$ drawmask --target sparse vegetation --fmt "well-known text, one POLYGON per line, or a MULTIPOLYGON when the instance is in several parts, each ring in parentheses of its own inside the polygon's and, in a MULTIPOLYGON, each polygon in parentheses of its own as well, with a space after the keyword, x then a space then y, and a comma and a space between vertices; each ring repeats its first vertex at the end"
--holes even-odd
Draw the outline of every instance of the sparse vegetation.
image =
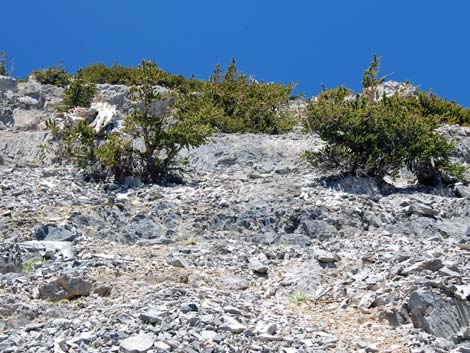
POLYGON ((35 257, 37 258, 32 258, 26 261, 23 265, 22 272, 28 273, 32 272, 35 268, 36 265, 46 262, 46 259, 43 257, 35 257))
POLYGON ((288 296, 288 299, 289 303, 296 305, 298 305, 311 301, 311 297, 306 293, 302 291, 295 291, 288 296))

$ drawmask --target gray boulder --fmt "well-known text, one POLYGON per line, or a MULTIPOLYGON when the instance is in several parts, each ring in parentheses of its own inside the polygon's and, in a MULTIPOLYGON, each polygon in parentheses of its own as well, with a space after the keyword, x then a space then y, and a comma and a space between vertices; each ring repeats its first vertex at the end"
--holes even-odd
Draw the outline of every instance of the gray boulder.
POLYGON ((77 297, 89 295, 92 287, 91 283, 81 278, 77 277, 70 277, 66 275, 62 275, 58 278, 50 282, 39 287, 39 298, 54 301, 59 301, 65 299, 72 299, 77 297))
POLYGON ((46 120, 47 116, 45 112, 40 110, 27 110, 15 109, 13 113, 14 129, 20 131, 30 131, 39 130, 40 123, 46 120))
POLYGON ((34 236, 37 240, 58 241, 72 241, 76 238, 77 234, 71 227, 67 225, 46 224, 37 226, 34 230, 34 236))
POLYGON ((12 91, 15 92, 17 91, 17 83, 16 79, 13 78, 8 76, 4 76, 0 75, 0 92, 12 91))
POLYGON ((456 150, 454 153, 454 157, 460 162, 470 164, 470 127, 464 127, 456 125, 445 125, 440 127, 437 131, 456 143, 456 150))
POLYGON ((20 102, 19 107, 23 109, 30 109, 32 108, 42 110, 51 113, 55 112, 56 108, 62 101, 64 89, 53 85, 43 85, 34 80, 27 80, 29 81, 18 84, 18 98, 20 102))
POLYGON ((452 297, 444 297, 430 290, 425 289, 421 289, 412 293, 408 301, 407 308, 411 319, 415 327, 423 329, 426 332, 434 335, 440 337, 451 339, 453 335, 458 334, 461 329, 469 325, 470 321, 470 302, 452 297))
POLYGON ((112 105, 115 105, 117 109, 126 114, 129 108, 128 103, 129 90, 127 86, 123 85, 97 84, 96 89, 95 101, 106 102, 112 105))
POLYGON ((53 157, 49 152, 44 160, 41 157, 45 151, 41 147, 41 145, 47 145, 51 138, 50 134, 46 132, 35 131, 33 132, 29 131, 19 132, 0 131, 0 159, 2 159, 5 164, 11 164, 35 166, 43 165, 44 163, 48 164, 52 162, 53 157))

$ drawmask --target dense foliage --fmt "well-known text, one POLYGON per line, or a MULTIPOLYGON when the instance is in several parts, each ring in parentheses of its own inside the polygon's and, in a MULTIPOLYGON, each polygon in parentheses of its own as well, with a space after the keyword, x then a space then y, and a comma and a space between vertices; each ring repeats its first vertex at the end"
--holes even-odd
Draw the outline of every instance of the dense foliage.
POLYGON ((36 80, 42 84, 47 84, 54 85, 60 87, 64 87, 68 85, 73 75, 66 72, 64 68, 58 66, 54 66, 45 69, 33 71, 31 74, 36 80))
POLYGON ((418 97, 409 97, 402 100, 402 103, 407 106, 408 109, 412 111, 418 112, 423 116, 432 120, 436 120, 442 124, 456 124, 464 126, 470 126, 470 109, 462 106, 453 101, 450 101, 443 99, 432 93, 424 92, 419 92, 418 97))
MULTIPOLYGON (((138 84, 139 69, 136 67, 131 67, 115 64, 110 67, 107 66, 102 63, 98 63, 87 66, 80 70, 83 79, 88 82, 98 84, 122 84, 130 86, 138 84)), ((184 77, 180 75, 176 75, 166 72, 160 68, 156 67, 157 75, 155 75, 153 85, 159 85, 173 89, 178 87, 186 81, 184 77)))
POLYGON ((357 175, 367 175, 381 181, 387 175, 396 176, 401 168, 406 167, 417 176, 419 182, 425 184, 435 184, 448 179, 449 175, 461 178, 465 169, 450 162, 450 156, 454 149, 454 145, 435 131, 441 120, 437 113, 431 109, 425 114, 423 102, 433 97, 422 95, 417 98, 402 98, 397 94, 391 97, 375 97, 375 89, 380 82, 376 71, 378 67, 376 56, 364 76, 370 79, 362 79, 368 94, 351 96, 351 91, 343 87, 322 92, 315 101, 310 102, 308 109, 308 127, 319 135, 327 144, 319 152, 307 152, 306 157, 314 163, 357 175))
POLYGON ((297 122, 286 109, 294 87, 293 83, 286 86, 281 84, 258 82, 254 78, 249 78, 237 69, 235 59, 234 58, 224 74, 218 64, 215 69, 213 74, 201 93, 218 113, 210 119, 211 124, 221 132, 243 132, 277 134, 291 130, 297 122))

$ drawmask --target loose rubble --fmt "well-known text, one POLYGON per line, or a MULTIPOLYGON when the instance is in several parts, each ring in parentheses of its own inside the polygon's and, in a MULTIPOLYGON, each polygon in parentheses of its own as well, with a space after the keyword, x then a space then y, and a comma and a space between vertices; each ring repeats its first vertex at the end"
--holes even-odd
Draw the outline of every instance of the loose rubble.
MULTIPOLYGON (((370 179, 326 177, 300 159, 301 152, 322 145, 316 137, 295 133, 278 136, 216 134, 207 145, 182 153, 189 161, 185 171, 186 184, 169 186, 100 184, 86 183, 76 169, 38 161, 39 145, 48 139, 45 131, 15 130, 14 125, 0 132, 0 252, 0 352, 276 352, 295 353, 346 352, 467 352, 470 348, 470 230, 470 188, 461 184, 451 188, 421 188, 405 177, 394 181, 395 185, 382 192, 370 179)), ((21 99, 22 106, 52 109, 59 91, 31 83, 14 85, 0 79, 0 90, 20 93, 37 101, 21 99)), ((118 106, 121 112, 128 108, 125 88, 106 85, 102 98, 118 106)), ((455 127, 446 128, 459 138, 459 158, 469 155, 468 134, 455 132, 455 127)))

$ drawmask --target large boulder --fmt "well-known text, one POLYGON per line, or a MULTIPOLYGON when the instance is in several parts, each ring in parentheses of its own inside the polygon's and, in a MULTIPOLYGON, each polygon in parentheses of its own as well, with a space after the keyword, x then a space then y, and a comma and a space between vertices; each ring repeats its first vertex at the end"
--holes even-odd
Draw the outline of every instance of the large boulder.
POLYGON ((377 88, 377 95, 380 99, 385 94, 386 97, 390 97, 397 94, 401 97, 413 97, 417 96, 419 91, 418 87, 406 82, 405 83, 401 82, 393 81, 387 81, 380 84, 377 88))
POLYGON ((431 290, 421 289, 411 293, 407 306, 410 317, 415 327, 423 329, 426 332, 436 336, 448 339, 459 333, 460 330, 470 324, 470 304, 468 301, 453 297, 445 297, 431 290))
POLYGON ((61 275, 59 278, 41 286, 39 289, 39 298, 54 301, 58 301, 66 299, 71 299, 82 296, 88 296, 90 293, 92 287, 91 283, 79 277, 70 277, 66 275, 61 275))
POLYGON ((75 230, 67 224, 63 225, 58 225, 50 223, 51 224, 44 224, 36 226, 33 232, 35 239, 39 240, 56 241, 72 241, 78 236, 75 230))
POLYGON ((102 132, 107 126, 111 124, 115 121, 120 117, 119 113, 115 105, 112 105, 106 102, 96 102, 91 105, 90 109, 90 113, 95 117, 93 121, 90 125, 97 133, 102 132))
POLYGON ((34 131, 36 132, 18 132, 0 131, 0 160, 3 160, 3 164, 11 164, 37 166, 45 164, 49 164, 53 161, 53 157, 49 151, 40 146, 48 144, 51 138, 50 134, 46 132, 34 131))
POLYGON ((128 111, 129 107, 128 102, 129 90, 127 86, 123 85, 97 84, 96 86, 95 103, 100 102, 104 102, 116 106, 117 109, 124 113, 128 111))
POLYGON ((40 110, 27 110, 15 109, 13 113, 13 124, 14 130, 23 131, 32 131, 39 130, 40 124, 47 119, 47 115, 44 111, 40 110))
POLYGON ((454 156, 458 161, 463 163, 470 164, 470 127, 464 127, 456 125, 444 125, 438 129, 438 132, 444 135, 449 139, 454 141, 456 145, 456 150, 454 156))
POLYGON ((43 85, 34 80, 28 80, 30 81, 20 83, 18 86, 18 92, 19 108, 24 109, 36 109, 43 110, 50 113, 54 113, 58 105, 62 102, 64 89, 63 88, 50 85, 43 85))

